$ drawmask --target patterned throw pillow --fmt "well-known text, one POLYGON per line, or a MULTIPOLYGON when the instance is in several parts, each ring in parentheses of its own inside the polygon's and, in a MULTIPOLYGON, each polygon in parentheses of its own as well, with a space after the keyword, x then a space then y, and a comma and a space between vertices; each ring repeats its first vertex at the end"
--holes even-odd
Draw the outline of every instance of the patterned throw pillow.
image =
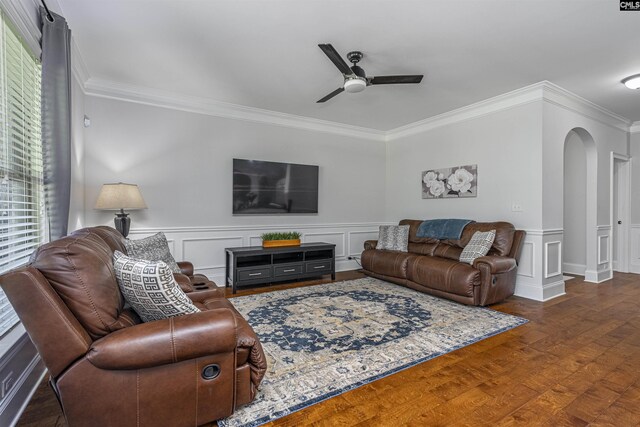
POLYGON ((125 299, 141 318, 145 322, 193 313, 200 311, 184 293, 176 282, 172 273, 167 264, 162 261, 148 261, 131 258, 116 250, 113 255, 116 278, 120 289, 125 299))
POLYGON ((169 249, 168 242, 163 232, 159 232, 152 236, 138 240, 125 240, 125 245, 128 256, 142 260, 155 261, 162 261, 166 263, 174 273, 180 273, 181 271, 171 253, 169 249))
POLYGON ((379 237, 376 249, 391 250, 396 251, 407 252, 410 225, 405 225, 397 226, 380 226, 379 231, 379 237))
POLYGON ((459 261, 473 264, 475 259, 486 255, 491 248, 495 238, 496 230, 492 230, 487 232, 482 232, 478 231, 474 233, 468 244, 464 248, 460 256, 459 261))

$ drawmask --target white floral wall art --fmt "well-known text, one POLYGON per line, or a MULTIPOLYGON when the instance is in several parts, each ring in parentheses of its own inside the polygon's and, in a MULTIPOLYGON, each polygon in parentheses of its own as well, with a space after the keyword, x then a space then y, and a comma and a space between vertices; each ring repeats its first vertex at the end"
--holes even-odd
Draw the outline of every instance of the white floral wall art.
POLYGON ((464 166, 428 170, 422 172, 422 199, 477 197, 477 165, 468 165, 464 166))

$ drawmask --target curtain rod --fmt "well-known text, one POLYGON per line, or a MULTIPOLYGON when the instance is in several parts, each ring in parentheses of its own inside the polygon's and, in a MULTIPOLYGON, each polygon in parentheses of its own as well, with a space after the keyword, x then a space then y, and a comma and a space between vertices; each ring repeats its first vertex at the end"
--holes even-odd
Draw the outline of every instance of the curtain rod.
POLYGON ((47 14, 48 19, 50 22, 54 22, 54 19, 49 9, 44 0, 41 0, 41 2, 47 14))

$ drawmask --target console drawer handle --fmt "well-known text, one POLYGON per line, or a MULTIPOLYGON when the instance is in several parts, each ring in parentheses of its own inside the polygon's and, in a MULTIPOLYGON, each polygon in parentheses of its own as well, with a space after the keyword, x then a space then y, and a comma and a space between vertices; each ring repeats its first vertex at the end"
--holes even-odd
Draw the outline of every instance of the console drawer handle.
POLYGON ((287 269, 283 270, 283 272, 294 272, 297 270, 293 269, 287 269))
POLYGON ((322 266, 315 266, 314 269, 318 269, 325 268, 327 267, 324 265, 320 265, 322 266))
POLYGON ((262 272, 257 272, 259 273, 249 273, 249 276, 258 276, 262 275, 262 272))

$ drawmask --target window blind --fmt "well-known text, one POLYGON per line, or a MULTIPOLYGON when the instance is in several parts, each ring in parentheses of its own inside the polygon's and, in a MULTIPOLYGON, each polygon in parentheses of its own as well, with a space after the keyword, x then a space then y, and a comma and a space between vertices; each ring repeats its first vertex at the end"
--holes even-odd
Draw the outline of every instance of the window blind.
MULTIPOLYGON (((41 126, 41 70, 39 61, 32 55, 4 14, 0 13, 1 28, 0 33, 0 274, 27 263, 32 251, 44 241, 44 205, 42 175, 41 126)), ((0 338, 18 322, 18 318, 1 289, 0 290, 0 338)))

